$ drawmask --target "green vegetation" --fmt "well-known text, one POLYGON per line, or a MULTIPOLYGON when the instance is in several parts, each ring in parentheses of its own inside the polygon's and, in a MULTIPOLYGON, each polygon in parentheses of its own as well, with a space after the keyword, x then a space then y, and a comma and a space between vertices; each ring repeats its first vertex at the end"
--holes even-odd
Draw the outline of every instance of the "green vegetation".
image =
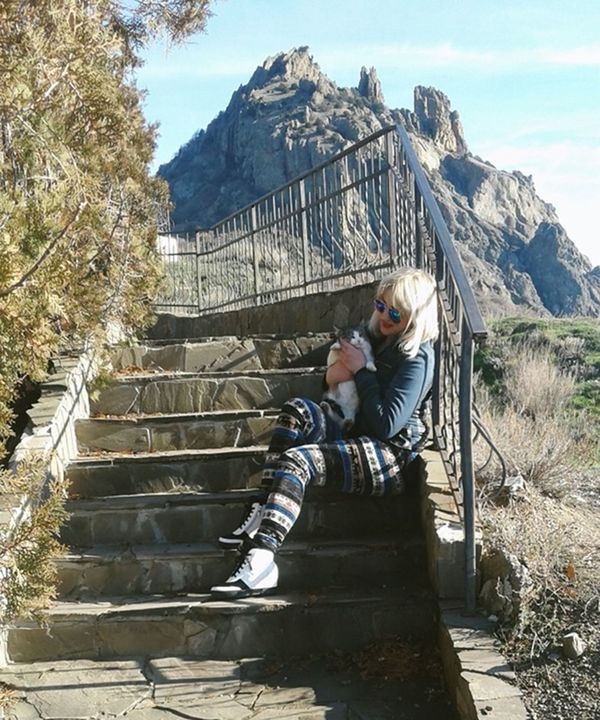
POLYGON ((113 321, 128 327, 139 327, 149 319, 152 299, 160 283, 160 270, 155 251, 157 214, 168 204, 166 186, 149 173, 156 129, 146 123, 142 113, 142 95, 135 85, 134 70, 140 63, 139 52, 143 45, 159 34, 178 40, 204 26, 210 0, 140 0, 136 2, 64 0, 5 0, 0 9, 0 63, 3 80, 0 90, 0 444, 10 432, 11 404, 22 378, 42 379, 49 358, 64 341, 81 342, 113 321))
POLYGON ((575 381, 575 389, 571 401, 572 407, 588 412, 596 420, 600 433, 600 320, 578 318, 540 319, 509 318, 490 322, 492 336, 488 344, 477 351, 475 359, 475 371, 480 373, 483 382, 493 395, 501 395, 504 391, 504 372, 514 348, 525 346, 532 348, 546 349, 557 367, 562 371, 572 375, 575 381))
MULTIPOLYGON (((0 456, 11 433, 12 406, 24 378, 43 380, 51 357, 61 346, 99 341, 111 322, 128 329, 139 329, 151 318, 151 303, 161 283, 161 270, 156 251, 157 218, 168 205, 166 185, 150 174, 156 129, 146 123, 142 111, 142 94, 135 85, 134 71, 140 64, 140 51, 146 43, 160 36, 176 42, 205 27, 211 0, 4 0, 0 5, 0 244, 0 456)), ((0 530, 0 620, 36 611, 53 593, 52 557, 59 547, 54 538, 62 517, 63 490, 45 482, 45 463, 22 463, 17 472, 1 472, 0 491, 5 509, 17 507, 27 497, 28 513, 15 527, 4 517, 0 530)))
POLYGON ((17 617, 25 612, 36 617, 55 595, 56 570, 52 560, 62 549, 57 537, 61 525, 66 518, 63 502, 62 489, 53 481, 49 488, 45 487, 46 459, 39 456, 22 463, 17 476, 8 470, 0 470, 0 493, 4 497, 13 494, 29 498, 28 504, 24 506, 22 519, 3 539, 0 557, 0 570, 2 597, 0 616, 4 621, 17 617), (44 502, 39 502, 42 496, 46 497, 44 502))

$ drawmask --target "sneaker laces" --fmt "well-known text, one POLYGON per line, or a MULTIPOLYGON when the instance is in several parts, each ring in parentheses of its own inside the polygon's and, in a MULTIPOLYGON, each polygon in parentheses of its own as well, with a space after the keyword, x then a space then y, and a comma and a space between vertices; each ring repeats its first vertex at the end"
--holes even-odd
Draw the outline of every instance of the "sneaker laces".
POLYGON ((232 582, 236 580, 238 575, 242 573, 246 566, 250 569, 250 558, 249 553, 245 553, 239 560, 235 568, 230 577, 229 582, 232 582))
POLYGON ((245 519, 239 527, 239 532, 245 532, 249 525, 253 522, 256 512, 258 512, 261 507, 261 503, 257 502, 253 502, 248 511, 247 515, 245 519))

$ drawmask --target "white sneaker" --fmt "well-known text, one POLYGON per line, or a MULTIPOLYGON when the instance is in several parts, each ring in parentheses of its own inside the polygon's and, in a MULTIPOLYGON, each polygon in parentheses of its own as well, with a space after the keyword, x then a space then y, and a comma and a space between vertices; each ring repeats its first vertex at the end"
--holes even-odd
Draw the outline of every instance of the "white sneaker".
POLYGON ((274 561, 274 552, 263 548, 252 548, 242 559, 233 573, 225 583, 211 587, 211 594, 215 597, 226 599, 232 599, 263 595, 276 589, 278 581, 278 568, 274 561))
POLYGON ((240 526, 230 533, 219 537, 218 544, 227 549, 236 548, 242 545, 245 541, 253 538, 258 530, 262 517, 263 505, 258 502, 253 502, 240 526))

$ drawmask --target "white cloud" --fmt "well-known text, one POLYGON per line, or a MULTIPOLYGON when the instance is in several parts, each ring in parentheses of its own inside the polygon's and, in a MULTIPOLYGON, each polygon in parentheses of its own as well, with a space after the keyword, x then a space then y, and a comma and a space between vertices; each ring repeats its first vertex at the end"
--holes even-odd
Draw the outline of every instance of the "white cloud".
MULTIPOLYGON (((408 43, 354 46, 332 49, 314 46, 314 56, 329 72, 345 70, 363 61, 377 66, 378 70, 406 65, 422 69, 433 68, 466 68, 473 73, 506 71, 513 72, 523 68, 527 69, 564 66, 573 67, 589 67, 600 66, 600 45, 587 45, 578 47, 562 48, 513 49, 493 50, 462 48, 446 43, 428 46, 408 43)), ((235 53, 224 61, 218 60, 207 50, 193 45, 168 53, 156 51, 151 53, 146 64, 138 73, 139 78, 172 79, 247 76, 250 71, 264 60, 252 55, 235 53)))
POLYGON ((540 64, 547 65, 572 66, 596 66, 600 65, 600 45, 592 45, 566 49, 547 49, 533 50, 531 54, 540 64))
POLYGON ((545 113, 541 114, 534 111, 524 115, 522 107, 517 122, 505 122, 502 126, 503 142, 523 146, 524 142, 535 142, 535 138, 539 138, 545 135, 551 135, 570 138, 578 137, 581 141, 587 138, 600 138, 599 129, 600 124, 597 113, 588 110, 582 107, 579 111, 575 108, 564 108, 564 112, 545 113))
POLYGON ((375 64, 379 70, 389 66, 396 67, 408 64, 421 69, 443 67, 467 67, 471 72, 500 71, 514 71, 523 68, 530 70, 537 67, 582 66, 600 66, 600 45, 590 45, 566 48, 520 48, 496 50, 472 49, 457 47, 449 43, 427 46, 403 43, 401 44, 367 45, 330 51, 325 49, 319 53, 320 60, 330 68, 345 68, 356 62, 356 58, 370 58, 369 62, 375 64))
POLYGON ((232 77, 241 75, 245 76, 250 75, 254 66, 249 62, 240 61, 237 57, 235 60, 219 63, 198 61, 180 62, 168 62, 168 59, 162 63, 156 60, 151 60, 136 73, 137 77, 143 81, 150 79, 154 80, 165 79, 184 80, 182 79, 205 78, 232 77))
POLYGON ((358 58, 370 58, 369 62, 374 62, 379 70, 389 66, 396 67, 409 63, 418 68, 437 67, 446 67, 460 65, 469 65, 474 62, 488 64, 494 63, 495 54, 491 52, 461 49, 448 44, 444 44, 433 46, 419 46, 407 43, 395 45, 368 45, 350 48, 341 48, 334 50, 326 50, 319 52, 319 59, 325 66, 337 68, 344 68, 355 65, 358 58))

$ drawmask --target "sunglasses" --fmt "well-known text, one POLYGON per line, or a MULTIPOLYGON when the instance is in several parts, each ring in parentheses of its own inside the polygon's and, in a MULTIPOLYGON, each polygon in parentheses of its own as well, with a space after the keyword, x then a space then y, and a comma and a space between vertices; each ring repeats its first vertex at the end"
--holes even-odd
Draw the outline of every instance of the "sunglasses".
POLYGON ((388 307, 386 303, 380 299, 374 299, 374 305, 377 311, 383 314, 387 308, 388 315, 391 321, 395 324, 400 323, 401 319, 401 312, 393 307, 388 307))

